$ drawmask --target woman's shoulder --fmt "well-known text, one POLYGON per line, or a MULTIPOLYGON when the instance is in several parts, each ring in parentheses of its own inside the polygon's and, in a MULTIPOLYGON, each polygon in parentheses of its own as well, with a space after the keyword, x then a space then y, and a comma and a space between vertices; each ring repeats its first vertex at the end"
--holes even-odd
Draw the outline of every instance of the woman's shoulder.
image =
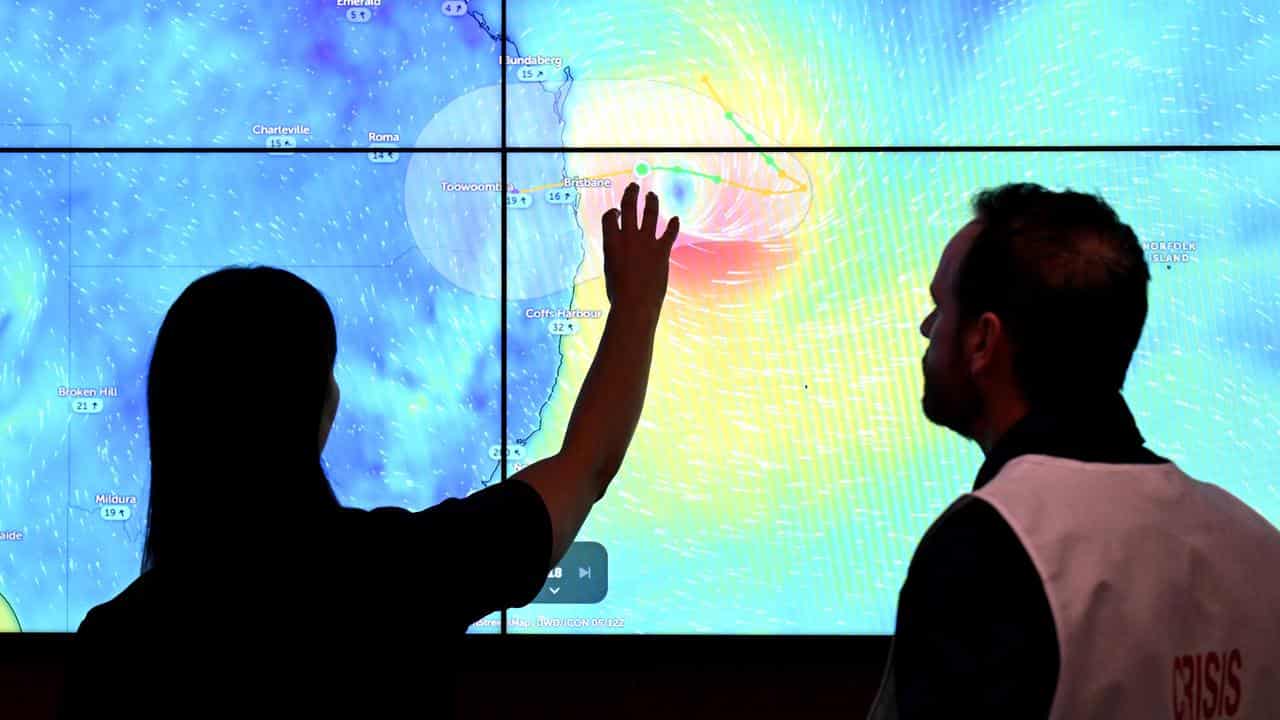
MULTIPOLYGON (((74 634, 64 673, 64 685, 59 718, 66 720, 83 717, 101 718, 123 716, 104 704, 103 689, 137 684, 141 680, 153 679, 147 667, 156 658, 149 658, 151 629, 157 609, 150 598, 153 593, 154 578, 144 573, 114 597, 90 609, 74 634)), ((136 717, 133 711, 139 707, 134 699, 128 703, 130 716, 136 717)))
POLYGON ((149 614, 144 609, 153 593, 155 578, 153 573, 144 573, 113 598, 90 609, 77 629, 77 636, 94 636, 111 633, 124 627, 136 627, 135 618, 149 614))

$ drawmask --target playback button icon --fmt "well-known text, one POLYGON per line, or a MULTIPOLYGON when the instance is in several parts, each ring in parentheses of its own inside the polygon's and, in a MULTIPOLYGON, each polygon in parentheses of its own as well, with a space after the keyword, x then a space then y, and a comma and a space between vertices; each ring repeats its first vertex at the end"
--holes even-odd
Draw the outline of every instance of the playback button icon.
POLYGON ((608 593, 608 557, 604 546, 595 542, 574 542, 559 563, 548 574, 547 582, 532 602, 537 603, 572 604, 592 604, 601 602, 608 593))

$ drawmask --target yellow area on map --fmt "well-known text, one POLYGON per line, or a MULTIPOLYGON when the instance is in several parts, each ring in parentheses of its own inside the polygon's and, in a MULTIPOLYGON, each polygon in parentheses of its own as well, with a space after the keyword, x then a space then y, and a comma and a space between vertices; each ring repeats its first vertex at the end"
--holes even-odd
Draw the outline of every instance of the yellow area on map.
POLYGON ((16 615, 12 608, 2 595, 0 595, 0 632, 20 632, 21 628, 16 615))

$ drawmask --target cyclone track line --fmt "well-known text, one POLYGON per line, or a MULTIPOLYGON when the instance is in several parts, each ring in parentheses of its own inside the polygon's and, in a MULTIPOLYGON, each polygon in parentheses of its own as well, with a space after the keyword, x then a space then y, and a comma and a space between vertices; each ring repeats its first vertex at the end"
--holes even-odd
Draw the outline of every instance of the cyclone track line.
MULTIPOLYGON (((790 183, 792 187, 787 189, 760 188, 744 184, 718 176, 693 170, 676 165, 664 166, 660 165, 650 166, 650 170, 679 174, 702 178, 716 184, 723 184, 743 190, 766 196, 791 194, 808 191, 809 187, 799 181, 777 165, 776 161, 765 151, 757 151, 766 164, 775 170, 779 178, 790 183)), ((758 147, 759 143, 752 134, 746 131, 738 121, 733 111, 729 110, 711 83, 709 77, 705 74, 699 77, 714 101, 724 110, 726 120, 730 122, 746 141, 758 147)), ((596 180, 634 173, 634 167, 585 177, 584 180, 596 180)), ((546 183, 515 192, 528 193, 557 188, 566 187, 561 183, 546 183)))

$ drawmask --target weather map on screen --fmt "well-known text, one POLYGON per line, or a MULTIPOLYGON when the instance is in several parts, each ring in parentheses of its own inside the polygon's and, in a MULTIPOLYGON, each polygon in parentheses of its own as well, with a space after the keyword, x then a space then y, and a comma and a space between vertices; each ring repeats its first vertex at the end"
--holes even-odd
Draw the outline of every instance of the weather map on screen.
MULTIPOLYGON (((0 590, 25 630, 74 630, 89 609, 122 591, 139 574, 148 492, 149 468, 145 390, 150 353, 163 316, 187 284, 221 266, 252 263, 285 267, 315 285, 329 299, 338 327, 337 379, 342 389, 341 407, 324 454, 326 471, 342 503, 357 507, 398 506, 420 509, 483 487, 492 463, 491 448, 500 444, 501 303, 449 283, 434 248, 475 228, 436 221, 441 217, 499 215, 501 195, 445 192, 435 184, 406 199, 406 158, 387 153, 270 155, 254 154, 0 154, 0 221, 6 260, 0 271, 0 530, 0 590), (416 238, 411 225, 432 225, 430 240, 416 238)), ((432 154, 428 161, 458 179, 500 173, 500 159, 492 155, 432 154)), ((234 530, 238 507, 253 502, 253 491, 232 483, 209 489, 209 502, 224 507, 229 530, 234 530)), ((474 271, 500 277, 496 256, 489 266, 476 262, 474 271)), ((483 631, 500 626, 496 617, 483 620, 483 631)), ((192 404, 217 402, 218 398, 194 396, 192 404)))
POLYGON ((1280 520, 1280 489, 1267 470, 1280 455, 1280 423, 1273 412, 1232 420, 1225 408, 1241 403, 1265 409, 1276 396, 1277 296, 1265 279, 1280 271, 1275 242, 1277 153, 1162 152, 1159 144, 1274 143, 1280 98, 1263 79, 1276 57, 1261 17, 1242 7, 1226 12, 1144 3, 995 3, 969 7, 914 3, 569 3, 533 1, 508 5, 508 23, 528 64, 507 70, 507 142, 523 151, 508 157, 508 471, 555 453, 609 311, 603 287, 599 217, 632 181, 662 197, 661 226, 674 214, 682 221, 644 416, 609 499, 596 507, 578 539, 602 548, 554 567, 537 603, 508 613, 510 632, 771 633, 891 633, 897 596, 914 545, 943 507, 971 486, 981 451, 925 422, 920 409, 921 322, 930 309, 927 287, 946 240, 971 217, 968 202, 977 189, 1023 180, 1103 194, 1142 238, 1153 271, 1152 312, 1129 379, 1128 396, 1152 447, 1196 475, 1223 485, 1275 521, 1280 520), (1141 152, 945 152, 948 146, 1148 144, 1141 152), (894 145, 933 145, 935 152, 893 152, 894 145), (1160 33, 1133 32, 1148 23, 1160 33))
MULTIPOLYGON (((0 74, 0 123, 24 126, 29 132, 16 139, 31 147, 233 147, 285 149, 409 146, 426 123, 457 97, 501 81, 495 41, 501 21, 501 2, 398 2, 394 0, 300 0, 288 3, 247 1, 84 4, 59 0, 37 3, 6 3, 0 10, 0 26, 9 29, 1 55, 7 72, 0 74)), ((467 120, 452 147, 495 147, 501 144, 500 101, 494 94, 491 105, 467 120)))
MULTIPOLYGON (((305 277, 329 297, 339 325, 338 381, 344 392, 324 464, 346 505, 422 508, 484 488, 557 451, 607 314, 599 220, 631 181, 661 196, 662 218, 682 218, 644 413, 621 472, 533 603, 505 614, 509 633, 889 634, 910 553, 938 512, 973 483, 981 451, 923 419, 920 322, 931 307, 926 289, 946 240, 967 220, 976 190, 1018 180, 1103 194, 1144 243, 1153 275, 1150 316, 1125 391, 1150 447, 1201 479, 1217 483, 1280 523, 1280 487, 1270 470, 1280 461, 1280 291, 1280 152, 1254 148, 1280 139, 1280 90, 1272 89, 1279 54, 1266 17, 1244 5, 1146 2, 915 3, 860 0, 617 3, 600 0, 316 0, 312 2, 137 5, 112 12, 60 2, 0 9, 11 36, 0 55, 0 191, 0 631, 66 631, 137 577, 147 504, 146 367, 162 314, 191 280, 227 264, 277 264, 305 277)), ((231 486, 210 491, 229 519, 252 494, 231 486)), ((472 629, 498 632, 497 614, 472 629)))
MULTIPOLYGON (((509 612, 510 632, 577 632, 879 634, 892 632, 897 596, 914 546, 933 519, 959 494, 970 489, 982 459, 981 450, 923 419, 921 362, 927 343, 918 330, 933 305, 926 290, 947 239, 972 217, 967 203, 975 189, 1021 178, 1103 194, 1136 230, 1153 273, 1147 325, 1127 380, 1126 396, 1151 447, 1197 477, 1222 485, 1275 522, 1280 520, 1280 488, 1272 470, 1280 455, 1280 339, 1275 326, 1280 300, 1273 278, 1280 272, 1280 153, 1074 153, 797 153, 774 161, 813 186, 811 197, 796 207, 792 195, 766 196, 727 183, 756 186, 752 166, 772 170, 757 154, 696 154, 654 161, 725 179, 697 178, 679 209, 681 223, 643 416, 622 469, 578 536, 607 550, 608 593, 596 604, 540 603, 509 612)), ((607 188, 580 188, 580 211, 551 204, 538 194, 529 208, 509 211, 508 430, 516 468, 556 451, 600 337, 608 305, 598 262, 601 239, 597 209, 617 204, 627 181, 661 190, 664 177, 634 169, 607 188), (557 286, 551 295, 524 294, 519 288, 557 286)), ((618 166, 631 158, 574 153, 564 159, 570 177, 618 166)), ((542 178, 553 157, 522 155, 512 158, 511 178, 542 178)), ((579 564, 571 559, 543 590, 576 591, 579 564)))
POLYGON ((1153 0, 979 0, 963 2, 896 0, 797 0, 616 2, 612 0, 509 0, 507 6, 508 50, 531 60, 508 73, 507 142, 514 147, 545 144, 520 134, 539 122, 520 101, 524 89, 574 84, 560 104, 566 123, 564 145, 579 147, 752 146, 733 125, 719 118, 721 108, 752 127, 758 143, 817 147, 883 145, 967 146, 993 145, 1264 144, 1280 140, 1280 98, 1273 81, 1280 54, 1273 38, 1275 15, 1247 2, 1196 3, 1153 0))

